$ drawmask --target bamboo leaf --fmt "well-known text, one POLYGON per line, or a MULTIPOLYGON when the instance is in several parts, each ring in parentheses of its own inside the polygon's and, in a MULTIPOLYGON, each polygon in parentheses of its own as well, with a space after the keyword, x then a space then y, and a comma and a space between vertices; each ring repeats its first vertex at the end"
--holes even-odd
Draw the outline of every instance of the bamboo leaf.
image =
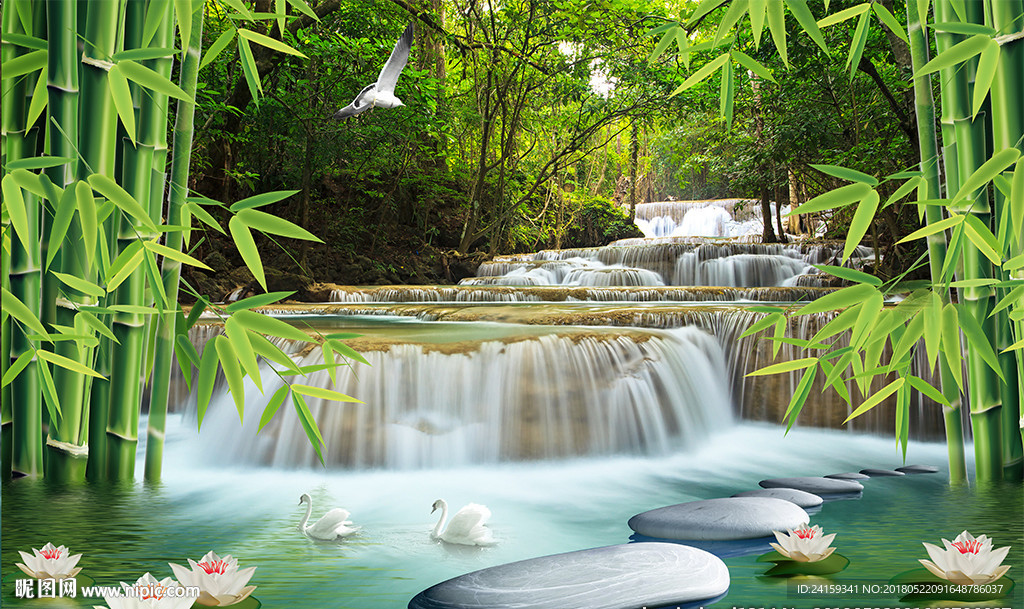
POLYGON ((810 339, 814 344, 825 339, 836 335, 852 327, 856 321, 857 317, 858 311, 855 307, 848 307, 827 323, 810 339))
POLYGON ((957 226, 965 221, 966 215, 953 214, 949 217, 934 223, 928 225, 908 235, 897 242, 897 244, 913 240, 943 231, 949 228, 957 226))
POLYGON ((737 50, 732 50, 733 57, 743 66, 761 78, 772 82, 776 82, 770 71, 761 64, 749 56, 737 50))
POLYGON ((238 212, 235 217, 249 227, 263 232, 291 238, 318 242, 323 243, 319 238, 302 228, 288 221, 273 215, 253 209, 245 209, 238 212))
POLYGON ((338 366, 334 349, 331 345, 331 341, 327 340, 321 346, 321 350, 325 364, 329 366, 327 371, 332 383, 337 387, 337 366, 338 366))
POLYGON ((789 68, 788 58, 787 35, 785 24, 783 3, 778 0, 772 0, 767 3, 767 20, 769 25, 769 29, 774 43, 785 66, 789 68))
POLYGON ((47 333, 44 327, 36 315, 23 303, 8 290, 2 287, 3 306, 4 312, 11 315, 22 324, 38 334, 46 335, 47 333))
POLYGON ((325 338, 331 339, 344 340, 358 338, 364 335, 355 333, 354 333, 333 333, 325 335, 325 338))
MULTIPOLYGON (((1009 199, 1010 217, 1011 227, 1024 227, 1024 162, 1018 162, 1013 173, 1011 189, 1011 195, 1009 199)), ((1022 237, 1018 235, 1017 243, 1021 243, 1022 237)))
POLYGON ((271 421, 288 396, 290 388, 288 384, 283 384, 273 395, 269 401, 262 414, 257 432, 258 433, 271 421))
MULTIPOLYGON (((169 17, 168 8, 168 0, 153 0, 147 7, 145 20, 143 29, 142 48, 150 47, 154 37, 161 23, 165 21, 169 17)), ((119 54, 115 54, 113 59, 117 60, 119 54)))
POLYGON ((194 326, 208 306, 208 302, 201 297, 192 307, 186 320, 184 328, 186 330, 190 329, 194 326))
MULTIPOLYGON (((191 354, 185 351, 184 344, 192 345, 186 335, 178 335, 173 347, 177 362, 184 381, 185 381, 187 390, 191 392, 192 384, 192 368, 194 364, 198 366, 198 362, 193 362, 190 360, 191 354)), ((193 353, 195 353, 194 346, 193 353)))
POLYGON ((204 351, 199 368, 199 372, 197 390, 197 400, 198 426, 200 429, 207 409, 211 400, 216 376, 218 360, 218 354, 216 349, 208 343, 204 351))
POLYGON ((977 279, 961 280, 955 281, 949 284, 949 287, 958 288, 973 288, 991 286, 1000 282, 996 279, 992 278, 975 278, 977 279))
POLYGON ((690 67, 690 42, 686 30, 678 27, 676 38, 678 56, 682 59, 686 70, 689 71, 690 67))
POLYGON ((147 89, 184 101, 191 101, 191 97, 179 87, 162 75, 143 65, 131 60, 121 60, 117 65, 126 78, 147 89))
POLYGON ((672 27, 666 31, 648 58, 648 62, 652 63, 658 59, 663 54, 670 44, 676 41, 677 33, 674 26, 670 26, 672 27))
POLYGON ((41 349, 36 352, 37 357, 53 364, 83 375, 106 380, 104 377, 90 368, 78 362, 56 353, 41 349))
POLYGON ((720 115, 726 118, 726 129, 730 131, 733 118, 734 100, 734 74, 733 67, 731 62, 726 62, 722 67, 721 83, 720 90, 720 115))
POLYGON ((909 40, 906 33, 905 29, 891 12, 881 3, 876 1, 871 4, 880 21, 892 32, 904 41, 909 44, 909 40))
POLYGON ((796 370, 804 369, 817 363, 818 358, 802 358, 800 359, 792 360, 764 367, 749 373, 745 376, 761 376, 789 372, 796 370))
POLYGON ((810 213, 847 206, 863 199, 873 189, 869 184, 857 182, 831 191, 813 198, 790 212, 787 216, 810 213))
POLYGON ((238 35, 237 40, 237 44, 244 75, 253 100, 258 100, 262 93, 262 89, 260 77, 258 70, 248 39, 238 35))
POLYGON ((39 76, 36 81, 28 111, 26 115, 25 130, 30 131, 32 126, 36 124, 48 104, 48 93, 47 89, 48 75, 48 66, 44 66, 39 76))
POLYGON ((31 49, 41 50, 45 51, 47 48, 47 41, 36 37, 24 34, 17 34, 4 32, 3 37, 3 42, 9 44, 31 49))
POLYGON ((703 0, 697 7, 692 14, 686 25, 687 29, 692 26, 703 17, 712 11, 725 4, 727 0, 703 0))
POLYGON ((1001 379, 1005 382, 1001 366, 993 346, 993 341, 985 333, 977 319, 962 304, 956 307, 960 329, 967 341, 968 348, 974 350, 996 374, 1001 379))
POLYGON ((179 358, 189 365, 194 366, 198 369, 201 365, 201 357, 193 344, 187 334, 178 334, 175 339, 175 343, 180 349, 180 353, 179 358))
MULTIPOLYGON (((829 385, 833 389, 848 406, 850 403, 850 398, 848 390, 844 382, 837 378, 829 385)), ((825 360, 820 360, 819 364, 827 377, 831 375, 834 369, 834 366, 825 360)))
POLYGON ((760 41, 763 30, 765 20, 767 4, 768 0, 750 0, 749 5, 749 15, 751 26, 751 33, 754 41, 755 49, 759 49, 760 41))
POLYGON ((720 43, 747 11, 749 4, 748 0, 733 0, 725 14, 720 21, 714 40, 715 46, 720 43))
POLYGON ((992 262, 994 266, 1000 266, 1001 262, 1001 256, 998 250, 1002 249, 996 238, 985 224, 975 215, 969 214, 964 224, 965 234, 978 250, 992 262))
POLYGON ((241 17, 249 21, 255 21, 255 16, 244 3, 239 0, 223 0, 225 4, 236 10, 241 17))
POLYGON ((877 186, 880 182, 875 178, 862 172, 848 168, 839 166, 820 164, 811 164, 810 166, 817 170, 832 176, 849 181, 863 183, 873 186, 877 186))
POLYGON ((48 54, 46 50, 37 50, 16 57, 2 63, 3 80, 11 79, 43 69, 47 64, 48 58, 48 54))
POLYGON ((189 210, 190 213, 200 219, 205 224, 216 230, 222 234, 226 234, 224 230, 213 216, 206 211, 202 206, 194 203, 187 203, 185 207, 189 210))
POLYGON ((237 301, 229 305, 226 309, 227 312, 232 313, 236 311, 251 309, 264 306, 278 302, 287 298, 295 293, 294 291, 286 292, 276 292, 261 294, 237 301))
POLYGON ((154 253, 187 265, 198 267, 212 272, 214 270, 197 259, 185 253, 160 244, 156 241, 151 241, 147 240, 143 242, 144 247, 154 253))
POLYGON ((999 66, 1001 54, 999 44, 990 39, 989 45, 982 51, 977 66, 973 90, 972 117, 976 118, 990 90, 999 66))
POLYGON ((288 3, 297 10, 303 13, 309 17, 317 21, 321 21, 319 17, 304 0, 288 0, 288 3))
POLYGON ((989 316, 997 315, 996 314, 1010 306, 1014 305, 1018 307, 1024 307, 1024 286, 1018 286, 1005 295, 993 309, 989 316))
POLYGON ((1024 349, 1024 339, 1021 339, 1000 352, 1003 353, 1008 353, 1012 351, 1021 350, 1019 349, 1024 349))
POLYGON ((1021 153, 1014 148, 1008 148, 996 153, 976 170, 970 177, 963 181, 962 185, 949 205, 954 205, 985 185, 1017 161, 1021 153))
POLYGON ((868 284, 860 284, 842 289, 817 299, 805 305, 794 314, 798 316, 845 308, 858 304, 879 291, 873 286, 868 284))
POLYGON ((37 156, 19 159, 5 164, 5 169, 10 172, 19 169, 31 171, 55 167, 77 161, 75 158, 67 157, 37 156))
POLYGON ((112 202, 125 213, 132 217, 152 232, 156 232, 157 228, 147 210, 140 205, 132 196, 112 179, 106 175, 93 173, 88 178, 88 182, 91 187, 112 202))
POLYGON ((818 28, 824 28, 847 20, 860 15, 871 9, 871 3, 867 2, 849 8, 827 16, 817 22, 818 28))
POLYGON ((93 283, 82 278, 54 271, 50 273, 58 278, 64 284, 84 294, 98 298, 103 296, 106 292, 103 288, 93 283))
POLYGON ((240 364, 247 376, 251 378, 261 393, 263 392, 262 379, 256 355, 250 343, 247 330, 238 320, 232 317, 225 324, 225 331, 240 364))
POLYGON ((883 207, 887 207, 899 201, 919 187, 926 184, 921 176, 915 176, 906 181, 887 199, 883 207))
POLYGON ((669 97, 672 97, 703 80, 712 73, 722 67, 729 60, 730 54, 726 52, 702 67, 684 81, 677 89, 672 92, 669 97))
MULTIPOLYGON (((144 247, 143 252, 145 265, 144 269, 150 286, 155 286, 155 291, 151 292, 153 296, 157 309, 161 311, 168 309, 168 300, 166 290, 164 286, 159 268, 157 264, 155 254, 144 247)), ((146 370, 151 371, 153 366, 147 365, 146 370)))
MULTIPOLYGON (((50 433, 57 435, 59 432, 59 422, 62 418, 60 402, 52 376, 49 367, 45 361, 38 361, 37 369, 40 377, 43 381, 41 387, 45 404, 47 408, 50 420, 49 423, 51 427, 50 433)), ((42 352, 40 349, 36 355, 42 352)))
POLYGON ((924 333, 925 315, 923 312, 916 315, 906 327, 905 331, 893 349, 893 354, 890 360, 894 364, 902 359, 909 351, 921 338, 924 333))
POLYGON ((188 49, 190 43, 192 22, 192 14, 193 6, 191 0, 174 0, 174 12, 180 36, 183 53, 188 49))
POLYGON ((859 350, 865 343, 869 336, 883 306, 884 300, 882 294, 875 290, 874 293, 869 295, 859 306, 860 312, 852 330, 851 339, 851 344, 855 350, 859 350))
POLYGON ((979 34, 965 40, 942 52, 916 71, 914 77, 916 78, 951 67, 968 60, 982 52, 992 41, 991 37, 979 34))
POLYGON ((961 393, 964 391, 962 373, 962 351, 960 339, 960 330, 956 308, 953 304, 949 303, 943 307, 940 351, 944 354, 949 369, 952 373, 961 393))
POLYGON ((229 221, 229 229, 237 249, 250 271, 265 291, 267 290, 264 270, 259 252, 248 226, 236 215, 229 221))
POLYGON ((0 186, 2 188, 4 203, 7 209, 8 216, 23 249, 27 252, 32 252, 34 247, 38 248, 39 234, 30 234, 28 211, 21 187, 17 184, 14 175, 9 173, 5 175, 0 186))
POLYGON ((66 235, 72 221, 76 207, 75 194, 74 189, 68 188, 64 190, 57 207, 54 216, 53 222, 50 228, 50 235, 48 243, 48 252, 44 267, 44 270, 48 270, 57 252, 66 235))
POLYGON ((299 51, 284 43, 262 34, 246 29, 239 29, 238 34, 240 37, 270 49, 283 53, 305 58, 308 57, 299 51))
POLYGON ((944 406, 950 406, 949 402, 942 393, 919 377, 910 375, 907 378, 908 383, 914 388, 924 395, 936 402, 944 406))
POLYGON ((11 383, 28 365, 35 356, 35 352, 31 349, 22 353, 10 366, 4 374, 0 383, 0 387, 5 387, 11 383))
POLYGON ((98 227, 99 221, 92 189, 86 182, 78 181, 75 185, 74 193, 80 220, 85 250, 86 267, 92 267, 92 262, 97 250, 98 227))
POLYGON ((867 399, 844 420, 844 424, 848 422, 852 419, 863 414, 880 403, 901 388, 905 382, 905 378, 900 378, 890 383, 867 399))
POLYGON ((321 446, 324 443, 316 422, 309 410, 304 398, 298 393, 292 392, 294 406, 301 424, 305 432, 310 443, 314 449, 322 465, 324 465, 324 460, 321 446))
POLYGON ((744 338, 773 326, 782 315, 777 313, 773 313, 762 318, 750 326, 741 334, 739 338, 744 338))
POLYGON ((363 356, 348 345, 331 339, 331 344, 336 351, 349 358, 365 365, 371 365, 363 356))
POLYGON ((257 354, 271 361, 279 364, 296 373, 301 374, 301 371, 292 359, 278 347, 272 343, 259 333, 254 332, 250 332, 248 336, 253 349, 257 354))
POLYGON ((151 48, 144 48, 130 49, 116 53, 111 57, 115 61, 123 60, 142 61, 149 61, 151 60, 172 57, 178 52, 178 48, 166 47, 161 48, 155 47, 151 48))
POLYGON ((128 81, 117 64, 109 70, 107 79, 109 94, 121 122, 124 127, 129 138, 133 143, 137 141, 136 133, 135 116, 131 93, 128 81))
POLYGON ((277 191, 264 193, 242 199, 236 202, 229 207, 229 211, 234 212, 239 212, 244 210, 263 206, 280 201, 300 192, 299 190, 289 190, 285 191, 277 191))
POLYGON ((852 220, 846 237, 843 255, 843 261, 846 262, 859 245, 864 236, 870 227, 876 213, 879 201, 879 197, 878 192, 872 189, 860 202, 852 220))
POLYGON ((231 342, 225 335, 219 335, 214 340, 214 345, 228 384, 230 393, 238 411, 240 422, 242 422, 244 413, 244 379, 238 359, 231 342))
POLYGON ((76 315, 76 322, 81 319, 83 323, 111 341, 116 344, 120 344, 116 337, 109 327, 101 321, 94 315, 90 312, 79 309, 76 315))
POLYGON ((213 61, 234 39, 237 29, 233 27, 229 27, 223 32, 204 54, 200 66, 200 71, 209 63, 213 61))
POLYGON ((292 325, 280 320, 248 310, 239 310, 231 317, 240 324, 253 332, 303 342, 311 342, 311 337, 301 330, 292 325))
POLYGON ((851 45, 847 60, 847 67, 851 73, 849 77, 851 84, 858 67, 860 63, 867 40, 870 20, 870 13, 865 12, 861 17, 853 37, 851 41, 851 45))
POLYGON ((817 45, 827 54, 828 50, 826 43, 811 12, 808 8, 805 0, 786 0, 786 4, 804 30, 817 45))
POLYGON ((872 285, 877 287, 882 285, 882 279, 864 272, 848 268, 828 265, 812 265, 821 272, 856 283, 860 283, 872 285))
POLYGON ((950 22, 935 22, 928 27, 938 32, 943 32, 968 36, 981 35, 992 37, 997 35, 998 31, 991 27, 976 23, 950 22))
POLYGON ((336 391, 324 388, 299 384, 292 384, 293 391, 307 396, 326 400, 330 400, 344 402, 362 403, 364 402, 336 391))
POLYGON ((106 288, 108 293, 113 292, 129 276, 134 272, 143 261, 144 255, 144 251, 141 242, 137 240, 128 245, 114 261, 107 272, 110 276, 107 280, 106 288))
POLYGON ((796 388, 784 414, 783 419, 788 421, 787 425, 786 434, 792 428, 796 421, 798 416, 808 397, 819 367, 815 365, 806 370, 796 388))

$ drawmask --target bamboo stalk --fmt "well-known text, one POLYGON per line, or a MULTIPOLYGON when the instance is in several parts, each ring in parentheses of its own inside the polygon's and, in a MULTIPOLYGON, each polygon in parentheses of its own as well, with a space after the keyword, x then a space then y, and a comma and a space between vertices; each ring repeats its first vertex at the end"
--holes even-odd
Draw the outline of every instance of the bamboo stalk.
MULTIPOLYGON (((193 15, 190 43, 180 70, 179 85, 189 97, 191 101, 179 100, 174 128, 173 155, 167 221, 168 225, 185 225, 191 223, 183 207, 186 197, 194 128, 195 98, 201 50, 204 8, 200 7, 193 15)), ((171 368, 173 364, 176 316, 174 312, 164 312, 159 321, 157 349, 152 382, 145 468, 146 480, 157 481, 161 474, 167 408, 169 399, 171 368)), ((165 257, 162 263, 162 279, 169 303, 176 303, 180 280, 180 263, 165 257)), ((166 246, 180 251, 183 244, 183 234, 179 232, 167 233, 166 246)))
MULTIPOLYGON (((935 111, 931 75, 915 79, 914 91, 919 151, 927 193, 919 191, 919 199, 932 199, 937 197, 941 189, 938 163, 939 157, 935 126, 935 111)), ((943 409, 951 482, 966 482, 966 469, 960 392, 945 359, 940 357, 940 386, 943 395, 951 405, 943 409)), ((920 23, 917 7, 907 3, 908 33, 913 66, 915 71, 928 62, 929 54, 926 26, 920 23)), ((937 290, 941 280, 941 273, 947 253, 945 234, 940 232, 928 236, 927 242, 931 275, 937 290)), ((941 205, 925 205, 925 222, 931 224, 944 219, 941 205)), ((948 296, 943 291, 943 303, 948 302, 948 296)))

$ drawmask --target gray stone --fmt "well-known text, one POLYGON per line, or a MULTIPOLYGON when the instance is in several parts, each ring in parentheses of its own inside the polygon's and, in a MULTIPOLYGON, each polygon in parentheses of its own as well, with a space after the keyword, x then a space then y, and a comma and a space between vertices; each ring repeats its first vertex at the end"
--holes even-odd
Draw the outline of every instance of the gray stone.
POLYGON ((883 469, 876 469, 868 468, 860 471, 861 473, 871 477, 905 476, 905 473, 900 471, 883 469))
POLYGON ((823 477, 831 479, 850 480, 855 480, 868 479, 870 476, 857 472, 847 472, 845 473, 841 473, 831 474, 823 477))
POLYGON ((749 539, 771 535, 773 531, 784 531, 808 523, 808 513, 790 501, 768 497, 735 497, 695 501, 660 508, 635 515, 628 522, 628 526, 637 533, 651 538, 681 540, 699 540, 708 541, 749 539))
POLYGON ((730 581, 728 569, 721 559, 700 549, 669 543, 636 543, 596 548, 530 559, 479 570, 443 582, 418 593, 408 605, 409 609, 612 609, 671 606, 718 597, 727 591, 730 581))
POLYGON ((819 495, 854 493, 863 491, 863 485, 854 481, 820 477, 792 477, 763 480, 758 484, 764 488, 792 488, 819 495))
POLYGON ((733 497, 772 497, 789 501, 802 508, 808 508, 822 505, 823 500, 820 496, 797 489, 787 488, 771 488, 746 491, 734 494, 733 497))
POLYGON ((895 471, 901 472, 907 474, 917 474, 936 473, 940 471, 937 467, 928 465, 910 465, 896 468, 895 471))

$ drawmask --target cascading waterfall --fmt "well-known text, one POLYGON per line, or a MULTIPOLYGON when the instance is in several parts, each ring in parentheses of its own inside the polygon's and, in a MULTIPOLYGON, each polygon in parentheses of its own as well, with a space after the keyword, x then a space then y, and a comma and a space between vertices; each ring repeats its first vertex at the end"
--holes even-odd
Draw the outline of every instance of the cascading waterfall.
MULTIPOLYGON (((812 300, 830 292, 832 287, 836 287, 834 280, 822 279, 820 275, 800 276, 827 285, 823 288, 814 285, 804 288, 776 287, 743 288, 708 286, 663 286, 631 287, 619 286, 597 287, 564 286, 483 286, 471 285, 449 286, 416 286, 344 287, 333 290, 330 295, 330 303, 405 303, 438 302, 480 303, 491 302, 535 302, 614 301, 655 302, 764 301, 783 302, 812 300)), ((338 311, 329 305, 323 305, 305 311, 324 314, 338 311)))
MULTIPOLYGON (((749 235, 760 235, 763 231, 760 201, 746 199, 727 199, 719 200, 673 201, 637 204, 635 222, 646 237, 692 237, 737 238, 749 235)), ((775 216, 775 202, 770 204, 772 216, 775 216)), ((783 206, 781 213, 789 213, 789 206, 783 206)))
MULTIPOLYGON (((407 468, 444 466, 626 453, 663 454, 687 445, 729 421, 731 414, 725 359, 717 339, 696 328, 682 328, 669 331, 607 330, 550 334, 518 340, 461 342, 450 345, 396 344, 363 353, 373 366, 339 370, 337 390, 361 398, 363 404, 342 404, 316 399, 306 399, 327 441, 325 456, 328 466, 407 468)), ((296 416, 286 405, 258 436, 255 431, 267 399, 251 386, 247 388, 245 424, 239 434, 237 413, 229 395, 223 394, 212 404, 202 427, 219 438, 231 438, 209 447, 219 461, 294 466, 315 465, 316 457, 296 416)), ((332 385, 325 370, 306 378, 303 383, 327 388, 332 385)), ((268 370, 263 384, 267 397, 280 386, 281 381, 268 370)), ((314 349, 300 358, 300 365, 322 363, 321 351, 314 349)))

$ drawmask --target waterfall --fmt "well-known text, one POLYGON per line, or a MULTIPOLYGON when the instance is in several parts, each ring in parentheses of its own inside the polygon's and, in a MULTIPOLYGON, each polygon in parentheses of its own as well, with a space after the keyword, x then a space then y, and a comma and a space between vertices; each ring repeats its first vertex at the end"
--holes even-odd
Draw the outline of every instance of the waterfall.
MULTIPOLYGON (((330 298, 331 303, 468 303, 592 301, 673 302, 751 301, 791 302, 812 300, 833 291, 827 288, 838 287, 833 276, 803 275, 797 279, 810 278, 809 287, 791 287, 756 287, 748 288, 705 286, 653 286, 637 287, 615 286, 523 286, 519 287, 470 285, 448 286, 420 286, 342 287, 331 291, 330 298)), ((305 311, 326 314, 338 312, 339 307, 319 305, 305 311)))
MULTIPOLYGON (((554 334, 508 341, 458 342, 454 346, 398 344, 362 353, 373 365, 339 369, 337 390, 361 398, 363 404, 346 404, 306 398, 327 442, 325 456, 328 466, 404 468, 431 467, 611 454, 664 454, 699 440, 731 418, 725 358, 717 340, 697 328, 682 328, 670 331, 600 330, 584 333, 554 334)), ((317 460, 297 417, 287 403, 265 429, 255 434, 266 399, 282 383, 269 369, 264 376, 265 397, 251 385, 247 387, 245 421, 240 433, 238 416, 230 396, 222 392, 211 406, 202 429, 224 439, 209 447, 211 457, 223 462, 260 463, 281 466, 312 466, 317 460)), ((312 386, 333 387, 325 370, 302 381, 312 386)), ((300 358, 300 365, 322 363, 322 354, 316 348, 300 358)))

